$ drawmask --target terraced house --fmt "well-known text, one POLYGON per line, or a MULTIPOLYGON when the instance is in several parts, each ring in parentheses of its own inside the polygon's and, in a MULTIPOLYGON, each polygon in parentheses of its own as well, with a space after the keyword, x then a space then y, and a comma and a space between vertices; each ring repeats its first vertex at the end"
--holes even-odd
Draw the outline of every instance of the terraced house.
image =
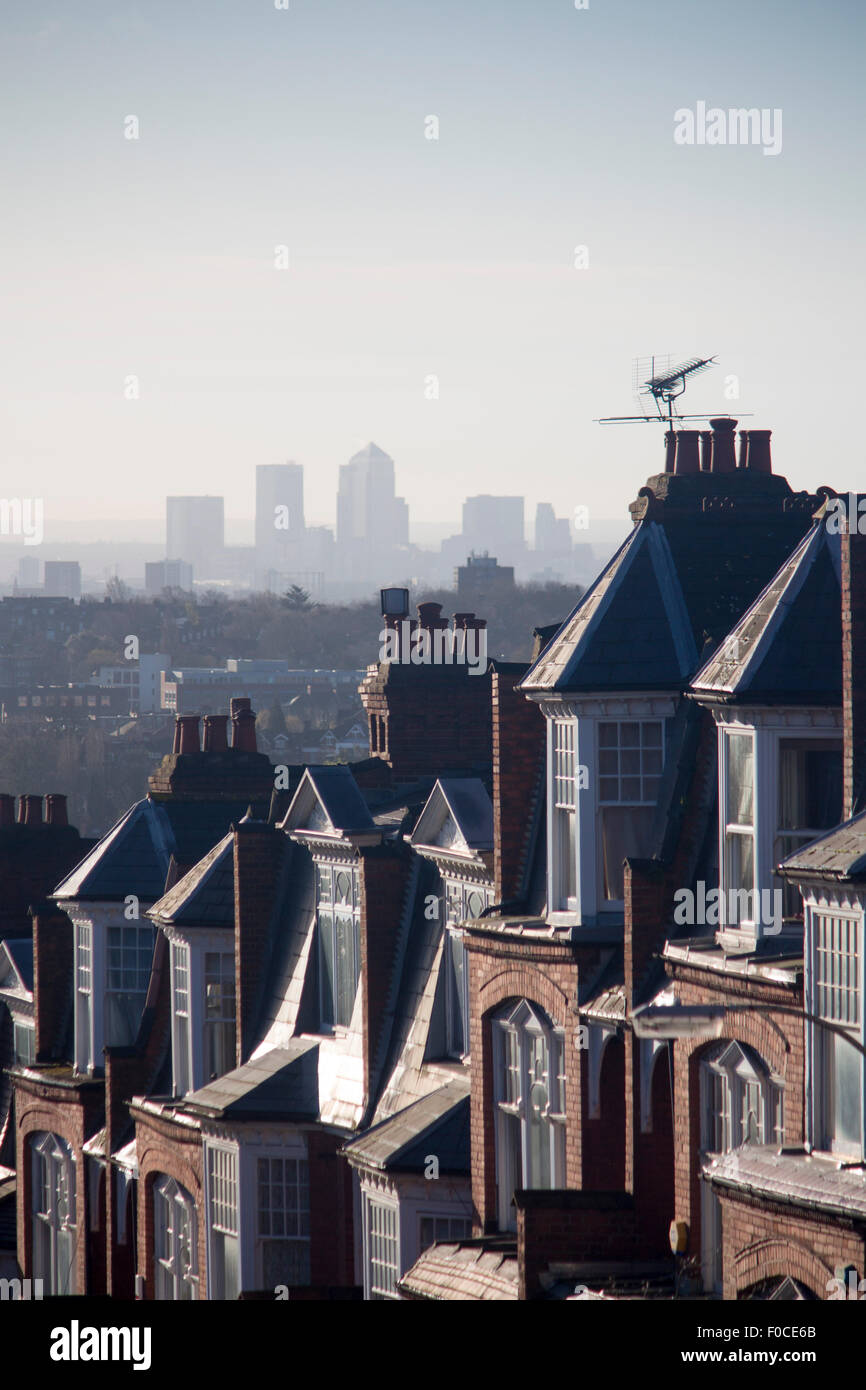
MULTIPOLYGON (((706 431, 670 431, 663 468, 638 492, 625 541, 565 622, 538 631, 530 665, 490 662, 481 676, 457 662, 414 666, 400 644, 448 625, 437 603, 386 616, 394 659, 370 666, 359 690, 370 730, 370 756, 350 765, 290 767, 279 776, 257 748, 249 701, 233 701, 231 747, 224 717, 179 717, 174 752, 151 777, 148 793, 34 908, 32 959, 13 941, 1 947, 7 1007, 34 1019, 34 1041, 7 1069, 14 1095, 18 1265, 53 1291, 154 1299, 506 1300, 705 1297, 795 1299, 838 1297, 866 1274, 863 949, 866 863, 866 538, 841 526, 833 489, 797 494, 772 470, 769 431, 743 430, 721 417, 706 431)), ((462 613, 452 621, 464 633, 482 621, 462 613)))

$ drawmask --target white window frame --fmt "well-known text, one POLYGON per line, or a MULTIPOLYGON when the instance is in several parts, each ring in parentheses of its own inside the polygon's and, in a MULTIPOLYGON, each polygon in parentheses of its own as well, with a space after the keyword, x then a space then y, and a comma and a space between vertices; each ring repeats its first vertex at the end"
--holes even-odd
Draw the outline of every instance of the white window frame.
POLYGON ((155 928, 146 918, 126 920, 122 918, 118 921, 109 921, 105 928, 105 991, 104 1012, 106 1045, 124 1046, 134 1044, 144 1007, 152 970, 155 928), (127 1000, 132 1012, 126 1037, 110 1036, 111 1000, 127 1000), (119 949, 121 982, 119 987, 112 983, 112 974, 117 968, 112 958, 119 949), (135 979, 135 988, 127 987, 125 982, 131 974, 135 979), (112 933, 120 933, 119 941, 113 942, 112 933))
POLYGON ((388 1301, 398 1299, 397 1284, 401 1276, 401 1252, 400 1207, 397 1200, 365 1191, 363 1195, 364 1269, 364 1298, 368 1301, 388 1301), (386 1278, 380 1277, 383 1270, 386 1278))
POLYGON ((806 967, 807 1119, 810 1141, 815 1148, 849 1160, 861 1161, 864 1153, 864 1090, 866 1083, 864 1052, 855 1050, 850 1062, 859 1072, 860 1128, 859 1139, 837 1139, 834 1132, 833 1079, 828 1074, 834 1054, 833 1037, 846 1036, 862 1048, 866 1042, 864 1012, 864 915, 862 910, 810 903, 806 907, 806 967), (836 940, 834 944, 849 947, 853 936, 854 953, 847 949, 836 951, 829 984, 822 983, 821 956, 825 953, 822 943, 827 922, 836 940))
POLYGON ((76 1070, 82 1074, 91 1072, 94 1066, 95 1046, 95 1016, 98 993, 94 988, 94 929, 91 920, 79 919, 75 924, 74 965, 76 1006, 74 1022, 76 1070))
POLYGON ((603 819, 605 810, 617 808, 651 811, 657 804, 661 779, 664 772, 666 753, 666 732, 664 719, 656 716, 610 716, 596 720, 595 727, 597 777, 595 801, 598 827, 598 886, 600 906, 605 910, 624 911, 624 899, 605 898, 604 893, 604 838, 603 819), (622 743, 622 727, 635 724, 639 727, 638 745, 624 747, 622 743), (623 754, 637 754, 640 766, 638 771, 629 773, 622 769, 623 754), (650 727, 658 728, 659 743, 644 747, 643 730, 650 727), (616 743, 602 745, 602 728, 615 725, 617 732, 616 743), (615 774, 603 768, 604 755, 617 753, 617 770, 615 774), (639 782, 637 797, 624 795, 623 784, 626 779, 639 782), (654 770, 644 767, 644 754, 660 756, 660 766, 654 770), (608 784, 616 781, 616 795, 611 796, 608 784), (655 782, 654 791, 645 783, 655 782))
POLYGON ((538 1006, 524 999, 508 1005, 494 1016, 494 1103, 496 1111, 496 1163, 499 1227, 503 1230, 514 1229, 516 1220, 512 1201, 514 1191, 532 1185, 546 1190, 565 1187, 566 1138, 565 1045, 564 1030, 553 1024, 538 1006), (532 1172, 530 1113, 533 1092, 537 1086, 546 1089, 548 1100, 539 1113, 547 1133, 546 1182, 529 1182, 540 1175, 532 1172), (545 1079, 530 1084, 530 1066, 532 1047, 539 1041, 547 1056, 545 1079), (514 1147, 515 1121, 519 1127, 519 1157, 514 1147))
POLYGON ((35 1060, 35 1023, 30 1020, 16 1018, 13 1014, 13 1041, 15 1060, 17 1066, 31 1067, 35 1060), (26 1039, 26 1046, 21 1046, 21 1039, 26 1039))
POLYGON ((237 1298, 242 1287, 240 1225, 240 1182, 238 1145, 208 1142, 205 1146, 205 1189, 207 1221, 208 1275, 208 1299, 232 1300, 237 1298), (227 1257, 234 1251, 234 1270, 227 1257))
POLYGON ((77 1257, 78 1237, 76 1164, 73 1150, 67 1141, 55 1133, 39 1132, 29 1135, 31 1156, 32 1192, 31 1209, 32 1229, 33 1277, 42 1280, 44 1289, 50 1295, 74 1295, 77 1291, 77 1257))
POLYGON ((202 981, 203 999, 202 1022, 202 1065, 205 1084, 235 1069, 237 1062, 237 1036, 236 961, 234 950, 205 949, 202 953, 202 981), (208 1061, 210 1052, 219 1061, 219 1051, 224 1053, 222 1060, 225 1065, 218 1069, 209 1070, 208 1061), (209 991, 214 987, 213 997, 209 991))
POLYGON ((573 716, 549 720, 551 783, 551 811, 550 815, 551 835, 553 904, 557 910, 576 912, 579 904, 578 889, 578 786, 577 767, 578 734, 577 721, 573 716))
POLYGON ((444 947, 446 953, 445 966, 445 1054, 455 1059, 463 1059, 469 1055, 469 969, 465 951, 462 924, 478 917, 492 903, 492 891, 483 884, 476 881, 444 875, 445 930, 444 947), (462 983, 458 982, 454 957, 462 952, 462 983), (458 1021, 463 1043, 462 1049, 458 1044, 458 1021))
POLYGON ((319 1028, 322 1033, 338 1033, 349 1027, 357 996, 360 979, 360 869, 357 864, 344 860, 315 860, 316 902, 316 932, 319 988, 319 1028), (343 981, 338 942, 337 915, 350 920, 352 929, 350 941, 354 982, 352 990, 352 1006, 347 1017, 339 1018, 343 981), (337 874, 347 874, 351 882, 351 894, 337 902, 337 874), (326 962, 329 944, 330 950, 331 989, 326 989, 326 962), (327 897, 322 890, 327 883, 327 897))
POLYGON ((170 945, 170 967, 172 1002, 172 1062, 173 1092, 175 1096, 184 1096, 190 1091, 193 1072, 192 1059, 191 977, 190 949, 184 942, 172 941, 170 945))
POLYGON ((196 1206, 193 1197, 170 1175, 162 1174, 154 1184, 153 1189, 154 1250, 153 1248, 155 1296, 158 1301, 194 1301, 199 1298, 198 1247, 198 1227, 196 1206))
POLYGON ((267 1288, 265 1269, 265 1243, 282 1242, 295 1248, 302 1264, 302 1277, 293 1281, 291 1286, 309 1285, 311 1278, 311 1250, 310 1227, 311 1216, 309 1160, 305 1150, 299 1152, 275 1149, 252 1153, 255 1211, 255 1261, 257 1288, 267 1288), (268 1164, 267 1186, 269 1203, 263 1206, 262 1164, 268 1164), (297 1189, 298 1200, 293 1208, 284 1198, 293 1186, 297 1189), (284 1197, 283 1202, 275 1204, 269 1199, 281 1189, 284 1197), (288 1165, 294 1170, 295 1182, 286 1184, 288 1165), (281 1166, 282 1174, 273 1168, 274 1163, 281 1166))

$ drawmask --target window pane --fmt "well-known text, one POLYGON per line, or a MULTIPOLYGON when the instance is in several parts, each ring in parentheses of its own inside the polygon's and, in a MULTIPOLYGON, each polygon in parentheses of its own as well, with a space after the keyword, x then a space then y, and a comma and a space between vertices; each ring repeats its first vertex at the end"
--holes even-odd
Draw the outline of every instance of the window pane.
POLYGON ((754 764, 752 735, 727 734, 728 757, 727 762, 727 824, 750 826, 753 821, 754 764))

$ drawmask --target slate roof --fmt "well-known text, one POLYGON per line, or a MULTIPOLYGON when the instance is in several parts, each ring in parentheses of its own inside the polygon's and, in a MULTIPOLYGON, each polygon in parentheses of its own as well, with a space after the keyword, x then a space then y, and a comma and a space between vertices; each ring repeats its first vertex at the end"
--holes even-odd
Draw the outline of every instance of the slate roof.
POLYGON ((31 938, 6 938, 0 943, 5 950, 25 991, 32 993, 34 981, 33 943, 31 938))
POLYGON ((423 1172, 433 1142, 441 1173, 464 1174, 469 1172, 470 1146, 469 1123, 469 1074, 453 1080, 368 1130, 345 1145, 343 1151, 352 1162, 384 1171, 423 1172))
POLYGON ((525 676, 519 688, 525 691, 638 690, 679 689, 696 668, 698 655, 679 579, 664 528, 658 522, 643 520, 634 529, 525 676))
POLYGON ((816 1209, 861 1220, 866 1216, 866 1170, 862 1167, 840 1168, 837 1161, 808 1155, 803 1151, 780 1150, 774 1145, 746 1145, 727 1154, 715 1158, 704 1166, 704 1172, 714 1183, 727 1188, 778 1200, 801 1208, 816 1209))
POLYGON ((305 772, 281 826, 289 830, 302 827, 298 818, 307 804, 312 790, 319 804, 321 825, 313 828, 321 828, 325 833, 337 835, 375 829, 373 818, 349 767, 345 765, 309 765, 305 772))
POLYGON ((196 865, 225 834, 230 825, 241 820, 249 807, 249 798, 218 800, 156 800, 148 796, 134 805, 61 883, 52 896, 60 901, 79 900, 122 900, 133 892, 144 902, 155 902, 163 896, 170 858, 183 867, 196 865))
POLYGON ((318 1040, 297 1038, 239 1067, 186 1096, 178 1105, 181 1109, 212 1118, 238 1120, 264 1118, 284 1120, 317 1120, 319 1115, 318 1088, 318 1040))
POLYGON ((866 882, 866 811, 857 816, 798 850, 782 862, 781 869, 785 876, 793 880, 813 876, 843 882, 866 882))
POLYGON ((155 903, 147 915, 159 923, 171 923, 179 926, 234 927, 234 836, 230 831, 186 874, 161 898, 155 903))
POLYGON ((510 1243, 498 1248, 489 1239, 478 1241, 435 1244, 424 1251, 414 1265, 398 1283, 398 1290, 412 1298, 448 1301, 516 1301, 518 1297, 518 1265, 516 1247, 510 1243))
POLYGON ((691 682, 695 692, 714 696, 728 702, 749 700, 824 703, 837 704, 841 699, 840 535, 829 532, 825 521, 816 522, 766 587, 691 682))

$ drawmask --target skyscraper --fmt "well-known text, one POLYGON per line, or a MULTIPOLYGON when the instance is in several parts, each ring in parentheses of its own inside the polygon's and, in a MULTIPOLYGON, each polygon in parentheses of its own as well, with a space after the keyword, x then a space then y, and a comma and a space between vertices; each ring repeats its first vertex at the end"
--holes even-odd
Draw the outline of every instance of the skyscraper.
POLYGON ((221 560, 224 547, 224 498, 214 496, 171 496, 166 498, 166 558, 170 560, 182 559, 192 564, 199 575, 206 578, 221 560))
POLYGON ((302 541, 305 535, 303 466, 293 462, 259 465, 256 469, 256 507, 255 536, 257 568, 284 567, 288 562, 290 548, 294 542, 302 541))
POLYGON ((524 525, 524 498, 519 496, 478 495, 466 499, 463 506, 463 542, 467 551, 474 551, 479 554, 485 551, 497 555, 507 563, 521 557, 525 548, 524 525))
POLYGON ((395 473, 393 460, 372 442, 340 467, 337 506, 337 545, 365 542, 369 548, 389 548, 408 544, 408 506, 404 499, 395 496, 395 473))

